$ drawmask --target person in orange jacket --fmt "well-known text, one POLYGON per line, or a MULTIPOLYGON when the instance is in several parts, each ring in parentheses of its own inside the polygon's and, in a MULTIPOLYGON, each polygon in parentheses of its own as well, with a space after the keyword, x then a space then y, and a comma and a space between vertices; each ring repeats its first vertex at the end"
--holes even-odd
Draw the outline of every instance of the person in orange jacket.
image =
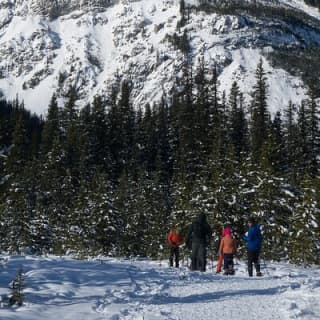
POLYGON ((169 261, 170 267, 173 267, 173 261, 175 257, 175 267, 178 268, 179 266, 179 255, 180 257, 179 246, 184 243, 184 238, 182 234, 181 233, 180 229, 175 226, 174 226, 167 236, 167 240, 170 248, 170 254, 169 261))
POLYGON ((232 232, 230 228, 225 228, 223 232, 223 237, 221 241, 219 250, 219 254, 223 256, 224 262, 223 269, 224 267, 224 274, 227 275, 234 274, 234 264, 233 259, 234 255, 236 252, 236 245, 237 247, 236 241, 232 235, 232 232))

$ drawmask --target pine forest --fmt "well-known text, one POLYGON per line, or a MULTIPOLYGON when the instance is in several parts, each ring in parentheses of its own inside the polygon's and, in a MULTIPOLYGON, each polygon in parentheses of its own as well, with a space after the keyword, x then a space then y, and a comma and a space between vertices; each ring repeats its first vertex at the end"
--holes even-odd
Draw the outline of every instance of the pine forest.
POLYGON ((310 80, 307 97, 299 106, 287 101, 276 114, 270 113, 268 103, 268 78, 261 60, 257 67, 251 97, 244 97, 237 82, 233 82, 230 92, 221 92, 217 67, 209 71, 204 60, 193 67, 186 59, 170 97, 163 95, 161 103, 133 108, 131 101, 131 81, 123 80, 109 90, 109 96, 96 96, 93 103, 79 109, 76 105, 76 92, 71 86, 66 104, 61 106, 53 95, 45 118, 28 112, 20 100, 0 102, 0 223, 1 250, 12 253, 29 252, 37 254, 53 253, 86 256, 101 254, 116 256, 138 256, 159 258, 166 254, 166 236, 172 225, 178 225, 185 230, 198 214, 204 212, 213 230, 212 251, 224 224, 230 223, 239 242, 241 254, 246 248, 240 239, 247 229, 247 217, 254 215, 262 227, 264 242, 263 251, 266 258, 274 260, 286 259, 292 262, 305 264, 320 263, 320 174, 320 125, 319 82, 310 80))

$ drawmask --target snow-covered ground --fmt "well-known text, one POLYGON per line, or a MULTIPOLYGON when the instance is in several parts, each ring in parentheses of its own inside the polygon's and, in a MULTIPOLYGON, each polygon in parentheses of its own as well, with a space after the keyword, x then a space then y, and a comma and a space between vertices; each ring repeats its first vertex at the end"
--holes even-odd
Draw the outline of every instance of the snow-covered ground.
POLYGON ((117 320, 189 320, 224 319, 237 320, 320 319, 320 268, 300 268, 284 263, 272 263, 262 264, 264 277, 260 278, 248 278, 244 262, 237 260, 235 276, 216 275, 212 270, 212 262, 209 262, 209 268, 206 273, 190 272, 185 266, 180 269, 168 268, 166 262, 143 260, 108 259, 100 260, 80 261, 65 257, 60 258, 51 256, 46 258, 27 256, 23 257, 18 256, 2 257, 9 259, 0 266, 0 293, 2 297, 9 294, 8 285, 22 265, 25 273, 25 304, 18 308, 8 308, 3 302, 0 309, 0 320, 44 320, 100 320, 104 319, 117 320))

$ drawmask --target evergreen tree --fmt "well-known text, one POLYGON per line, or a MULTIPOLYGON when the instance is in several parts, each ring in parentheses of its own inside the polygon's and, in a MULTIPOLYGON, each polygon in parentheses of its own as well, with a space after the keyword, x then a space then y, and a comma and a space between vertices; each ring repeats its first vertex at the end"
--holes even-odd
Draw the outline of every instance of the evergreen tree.
POLYGON ((39 201, 38 212, 46 212, 46 219, 51 229, 51 240, 54 245, 52 249, 55 253, 59 254, 64 253, 64 242, 68 235, 68 214, 73 201, 74 191, 72 185, 72 179, 66 165, 66 153, 62 145, 62 137, 57 136, 53 142, 52 149, 48 154, 46 159, 41 165, 39 181, 39 184, 41 192, 41 197, 39 197, 39 201))
POLYGON ((284 168, 284 155, 283 142, 282 125, 281 114, 278 112, 275 116, 274 120, 269 123, 268 131, 268 135, 264 143, 264 147, 261 153, 260 164, 262 169, 272 174, 277 175, 282 173, 284 168))
POLYGON ((149 173, 155 170, 157 151, 157 146, 156 119, 155 110, 152 110, 148 103, 145 108, 145 112, 142 120, 141 125, 142 136, 140 136, 140 142, 139 144, 142 149, 142 165, 149 173))
POLYGON ((42 136, 42 140, 41 149, 42 153, 46 158, 47 153, 51 151, 54 139, 60 135, 61 134, 60 129, 60 114, 59 109, 55 95, 53 95, 50 102, 48 109, 48 112, 43 130, 42 136))
POLYGON ((296 184, 297 180, 297 160, 298 154, 297 150, 298 132, 298 128, 297 124, 295 120, 296 116, 296 106, 290 100, 288 105, 284 111, 284 120, 283 131, 284 147, 285 165, 286 167, 284 169, 288 174, 289 179, 291 183, 296 184))
POLYGON ((131 168, 132 164, 134 143, 135 114, 130 99, 131 85, 128 81, 124 80, 121 84, 120 96, 118 102, 114 105, 112 105, 109 113, 110 133, 109 141, 112 158, 112 162, 114 165, 113 170, 118 178, 123 170, 127 170, 131 168))
POLYGON ((260 61, 257 67, 255 75, 256 77, 256 83, 253 90, 251 110, 251 140, 253 160, 259 163, 261 160, 261 154, 263 150, 264 144, 267 139, 269 132, 268 133, 269 121, 269 115, 267 103, 267 80, 265 71, 264 71, 262 59, 260 61))
POLYGON ((169 189, 172 176, 173 172, 172 146, 170 143, 170 141, 169 113, 170 113, 168 105, 165 102, 163 98, 156 113, 157 148, 155 149, 157 150, 156 163, 156 171, 158 175, 160 185, 167 191, 165 191, 166 197, 165 195, 167 205, 169 206, 170 200, 170 193, 169 189))
POLYGON ((303 182, 303 192, 301 195, 295 211, 290 220, 289 249, 289 256, 292 262, 306 265, 313 263, 319 264, 319 257, 318 253, 319 243, 319 204, 317 200, 315 185, 319 184, 309 176, 306 176, 303 182))
POLYGON ((111 182, 108 178, 107 175, 102 172, 97 172, 93 179, 88 198, 88 205, 84 208, 90 208, 86 216, 80 215, 79 218, 84 219, 83 227, 87 236, 94 244, 94 248, 98 249, 100 253, 114 255, 119 255, 123 236, 124 227, 124 218, 119 210, 122 210, 115 204, 116 198, 115 189, 111 182))
POLYGON ((186 23, 187 19, 186 14, 186 9, 185 0, 180 0, 180 5, 179 9, 181 17, 181 18, 178 24, 178 27, 183 27, 186 23))
POLYGON ((196 129, 198 125, 195 120, 195 111, 193 101, 193 87, 192 68, 186 60, 183 67, 183 73, 182 82, 183 90, 180 95, 178 102, 177 100, 179 110, 177 128, 178 126, 179 146, 177 152, 176 163, 179 174, 183 175, 186 179, 186 183, 193 181, 195 177, 196 170, 198 163, 199 144, 197 143, 196 129))
POLYGON ((310 147, 308 137, 308 124, 306 110, 304 101, 303 100, 298 111, 298 132, 297 147, 296 145, 297 151, 297 162, 298 180, 303 180, 305 175, 307 174, 308 160, 310 153, 310 147))
POLYGON ((320 128, 319 124, 320 118, 320 113, 319 106, 317 100, 317 87, 315 83, 311 83, 308 93, 309 95, 306 106, 306 115, 308 123, 308 139, 309 151, 310 153, 308 157, 308 173, 309 171, 314 178, 318 174, 318 157, 320 149, 320 128))
POLYGON ((248 149, 248 143, 247 139, 248 135, 247 121, 246 121, 244 108, 243 103, 243 97, 236 82, 234 82, 231 88, 229 101, 230 109, 230 137, 232 149, 235 155, 235 160, 239 162, 245 157, 245 153, 248 149))
POLYGON ((109 133, 108 119, 106 113, 106 107, 102 100, 101 96, 96 96, 94 99, 92 108, 91 119, 90 138, 91 136, 91 147, 92 157, 94 158, 95 164, 98 168, 102 168, 106 170, 111 170, 110 166, 111 158, 107 142, 109 133))
POLYGON ((250 193, 252 197, 247 200, 249 204, 248 211, 250 215, 254 215, 258 218, 258 222, 262 225, 263 233, 263 246, 262 250, 264 255, 267 259, 280 259, 284 254, 285 248, 287 243, 289 226, 289 218, 292 213, 292 211, 288 205, 289 201, 288 199, 289 195, 286 191, 282 179, 274 176, 270 176, 269 172, 261 170, 253 171, 250 174, 251 193, 250 193), (279 251, 280 247, 284 252, 279 251))
POLYGON ((23 292, 24 288, 24 274, 22 266, 21 266, 15 278, 12 282, 11 287, 11 293, 9 301, 10 306, 16 305, 21 306, 23 305, 24 300, 24 296, 23 292))
POLYGON ((11 139, 12 127, 10 119, 10 117, 13 111, 12 105, 6 101, 4 100, 0 100, 0 150, 2 150, 10 145, 11 139))
POLYGON ((206 78, 207 73, 204 59, 203 57, 199 60, 199 64, 194 78, 196 94, 196 98, 194 104, 194 108, 196 109, 195 116, 195 121, 197 125, 194 133, 197 138, 199 157, 200 162, 199 165, 203 166, 206 161, 207 163, 209 153, 211 149, 209 148, 210 142, 210 134, 209 136, 210 128, 210 110, 209 87, 209 83, 206 78))
POLYGON ((25 165, 28 159, 28 142, 27 138, 25 122, 22 113, 20 113, 17 120, 13 133, 12 138, 12 145, 8 156, 7 163, 7 171, 13 174, 17 174, 18 175, 22 173, 24 169, 24 165, 25 165))
POLYGON ((81 184, 87 185, 91 181, 95 171, 96 171, 96 162, 99 160, 96 158, 95 147, 95 143, 93 126, 92 119, 92 109, 90 104, 88 104, 80 111, 79 120, 79 129, 80 137, 79 135, 80 154, 80 158, 79 171, 81 179, 81 184))
POLYGON ((79 139, 80 135, 79 124, 79 116, 78 111, 75 104, 76 98, 76 93, 74 88, 71 88, 69 92, 68 98, 67 102, 62 110, 62 117, 63 139, 62 147, 64 150, 64 163, 66 167, 67 172, 74 181, 71 182, 75 184, 78 180, 79 174, 80 150, 80 143, 79 139))

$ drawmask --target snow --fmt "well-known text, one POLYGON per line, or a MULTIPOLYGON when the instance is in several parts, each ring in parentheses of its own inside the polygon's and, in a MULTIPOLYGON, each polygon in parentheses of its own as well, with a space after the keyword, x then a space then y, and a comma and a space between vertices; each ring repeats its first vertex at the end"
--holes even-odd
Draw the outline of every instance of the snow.
MULTIPOLYGON (((98 94, 105 95, 118 76, 131 79, 134 83, 134 106, 139 106, 160 101, 163 93, 169 96, 184 55, 167 40, 168 35, 174 35, 180 17, 179 8, 179 1, 138 0, 140 1, 121 1, 99 13, 77 10, 53 20, 21 10, 29 1, 16 2, 13 9, 0 9, 0 22, 6 23, 0 30, 0 52, 2 57, 0 67, 3 74, 0 78, 0 91, 9 99, 14 99, 18 95, 28 109, 38 113, 45 113, 53 93, 57 93, 58 97, 62 102, 71 85, 75 85, 79 93, 79 106, 87 105, 98 94), (59 81, 61 74, 66 75, 65 81, 59 81)), ((295 44, 297 40, 291 34, 298 34, 308 43, 320 43, 320 35, 297 28, 293 33, 285 34, 261 32, 265 22, 253 20, 248 25, 245 18, 230 15, 208 14, 199 12, 191 15, 189 23, 185 28, 189 31, 192 50, 192 59, 195 65, 204 52, 209 71, 215 62, 223 69, 219 79, 222 90, 229 92, 233 80, 238 80, 240 87, 248 98, 254 82, 254 71, 260 58, 274 45, 287 44, 295 44)), ((268 74, 270 89, 269 102, 273 113, 288 104, 289 99, 298 104, 306 96, 301 79, 291 76, 283 70, 275 69, 264 59, 268 74)), ((300 0, 282 0, 282 4, 302 10, 313 17, 319 18, 319 10, 306 5, 300 0)), ((270 22, 267 29, 278 28, 276 23, 270 22)), ((191 4, 195 4, 198 0, 187 0, 191 4)))
POLYGON ((168 268, 166 261, 157 261, 138 259, 122 259, 104 258, 81 261, 66 257, 2 256, 0 287, 0 293, 4 302, 4 296, 9 294, 8 286, 22 265, 25 275, 25 301, 22 307, 7 307, 3 301, 0 308, 0 318, 8 320, 41 320, 45 319, 84 320, 100 320, 104 319, 115 320, 186 320, 202 319, 273 320, 298 319, 313 320, 320 319, 320 269, 315 267, 304 268, 285 263, 274 263, 262 261, 262 270, 265 275, 261 278, 248 278, 244 261, 236 260, 236 276, 217 275, 212 271, 213 263, 208 260, 208 269, 206 273, 190 272, 186 267, 187 261, 183 261, 183 265, 180 269, 168 268))
POLYGON ((263 67, 266 73, 268 92, 272 93, 268 97, 268 105, 270 106, 270 110, 273 114, 286 108, 290 100, 295 104, 306 98, 306 93, 303 87, 302 81, 289 75, 288 73, 281 69, 274 69, 265 58, 261 56, 261 51, 257 49, 241 49, 233 51, 232 55, 232 63, 224 69, 219 79, 221 83, 220 89, 229 94, 233 81, 237 81, 241 92, 243 92, 246 103, 251 101, 251 93, 256 82, 255 75, 256 66, 257 66, 261 57, 263 61, 263 67), (245 74, 244 78, 240 73, 245 74))
POLYGON ((283 3, 288 5, 305 12, 317 19, 320 20, 320 11, 318 8, 308 5, 303 1, 305 0, 282 0, 283 3))

